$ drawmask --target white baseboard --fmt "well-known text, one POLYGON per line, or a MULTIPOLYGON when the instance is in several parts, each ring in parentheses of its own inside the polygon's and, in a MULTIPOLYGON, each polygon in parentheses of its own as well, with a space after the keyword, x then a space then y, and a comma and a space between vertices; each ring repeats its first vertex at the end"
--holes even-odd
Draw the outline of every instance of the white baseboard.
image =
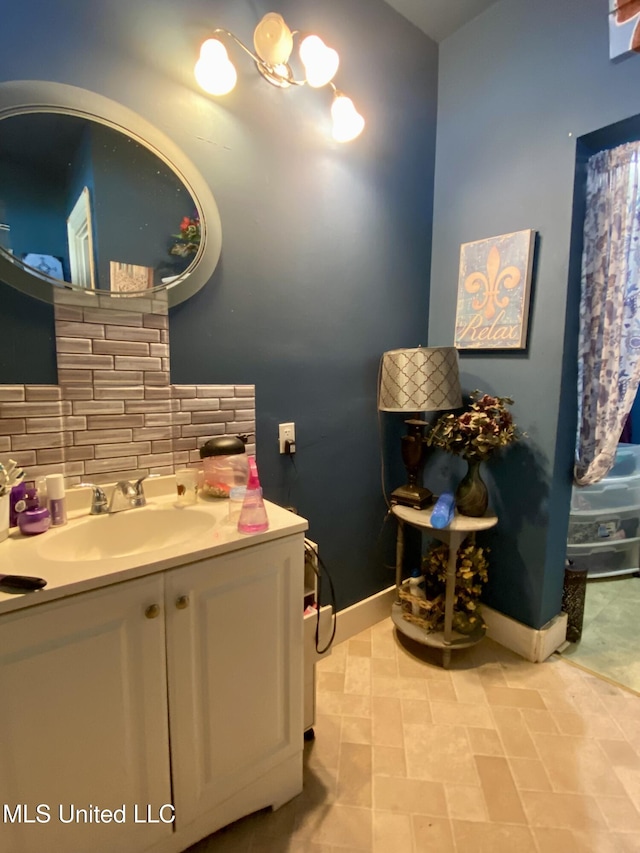
POLYGON ((358 602, 351 606, 337 613, 335 644, 340 643, 356 635, 386 618, 390 617, 392 605, 396 597, 396 589, 394 585, 384 590, 358 602))
MULTIPOLYGON (((482 614, 486 624, 488 637, 532 662, 542 662, 561 647, 566 640, 567 614, 563 612, 556 616, 540 629, 535 629, 483 604, 482 614)), ((396 597, 395 585, 338 612, 337 617, 335 644, 343 642, 390 616, 392 605, 396 597)))
POLYGON ((482 615, 487 626, 487 633, 488 637, 532 662, 542 662, 562 646, 566 639, 567 621, 567 614, 562 612, 539 629, 535 629, 483 604, 482 609, 482 615))

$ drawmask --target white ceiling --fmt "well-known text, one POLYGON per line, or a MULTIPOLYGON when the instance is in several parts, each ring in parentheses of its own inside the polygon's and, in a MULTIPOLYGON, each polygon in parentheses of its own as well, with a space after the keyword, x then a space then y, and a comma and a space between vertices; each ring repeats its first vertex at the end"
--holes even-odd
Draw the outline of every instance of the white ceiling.
POLYGON ((498 0, 385 0, 388 4, 438 43, 446 38, 466 23, 494 4, 498 0))

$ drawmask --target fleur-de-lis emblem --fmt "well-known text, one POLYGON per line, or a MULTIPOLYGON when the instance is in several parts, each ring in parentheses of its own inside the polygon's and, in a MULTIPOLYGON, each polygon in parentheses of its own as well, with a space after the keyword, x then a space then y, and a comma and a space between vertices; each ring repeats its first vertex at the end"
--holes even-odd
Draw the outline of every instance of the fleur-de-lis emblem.
POLYGON ((481 294, 473 300, 472 305, 474 311, 482 312, 487 320, 492 319, 496 313, 497 308, 504 309, 509 303, 510 299, 508 295, 500 295, 500 289, 510 290, 515 288, 519 285, 521 278, 521 272, 516 266, 509 266, 500 270, 501 259, 499 249, 494 245, 488 254, 486 270, 487 274, 479 270, 468 275, 464 282, 464 288, 468 294, 481 294))

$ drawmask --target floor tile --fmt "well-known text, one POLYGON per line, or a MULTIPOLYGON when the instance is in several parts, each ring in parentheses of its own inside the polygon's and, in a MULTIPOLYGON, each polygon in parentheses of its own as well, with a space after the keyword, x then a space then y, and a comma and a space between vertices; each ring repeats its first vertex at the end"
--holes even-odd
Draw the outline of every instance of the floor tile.
POLYGON ((456 849, 454 843, 451 822, 443 818, 424 817, 415 815, 411 818, 415 853, 455 853, 456 849))
MULTIPOLYGON (((557 655, 540 664, 531 664, 489 640, 453 656, 450 670, 443 670, 437 656, 406 644, 388 619, 332 649, 332 654, 317 664, 317 710, 314 740, 304 745, 304 791, 276 812, 266 809, 236 822, 190 848, 189 853, 461 853, 640 853, 640 696, 557 655)), ((610 605, 609 592, 601 594, 600 614, 610 605)))
POLYGON ((622 798, 618 797, 601 797, 599 799, 599 806, 604 816, 606 824, 612 831, 616 831, 640 833, 640 814, 631 799, 626 797, 622 798))
POLYGON ((388 853, 392 851, 396 853, 413 853, 414 849, 410 815, 376 811, 373 818, 373 853, 388 853))
POLYGON ((488 822, 487 808, 481 787, 446 784, 444 785, 450 819, 454 820, 488 822))
POLYGON ((640 693, 640 664, 638 660, 637 617, 640 607, 640 578, 632 576, 622 576, 617 578, 589 579, 587 585, 581 638, 579 642, 570 644, 563 654, 569 660, 640 693))
POLYGON ((415 814, 441 816, 447 816, 447 807, 444 789, 442 783, 407 778, 384 776, 379 776, 374 779, 374 805, 376 810, 381 810, 404 814, 415 814))
MULTIPOLYGON (((528 827, 520 826, 514 826, 498 823, 480 823, 464 821, 453 821, 453 827, 457 851, 464 851, 464 853, 538 853, 532 832, 528 827)), ((571 853, 577 853, 576 849, 571 853)))
POLYGON ((546 707, 540 693, 536 690, 525 688, 502 687, 501 686, 492 685, 484 688, 490 705, 500 705, 523 708, 545 709, 546 707))
POLYGON ((427 725, 405 724, 404 730, 407 773, 410 778, 426 779, 452 783, 477 785, 479 781, 475 764, 472 757, 466 728, 462 726, 446 726, 431 724, 427 725))
POLYGON ((594 829, 607 828, 595 797, 570 793, 521 791, 520 796, 530 825, 572 829, 581 830, 586 826, 594 829))
POLYGON ((509 763, 516 786, 520 790, 532 790, 543 791, 552 789, 548 774, 542 761, 536 759, 520 758, 510 758, 509 763))
POLYGON ((370 746, 362 744, 342 743, 340 753, 340 759, 338 773, 338 784, 336 801, 345 804, 372 808, 372 755, 370 746))
POLYGON ((406 764, 405 751, 403 747, 394 747, 374 745, 372 749, 373 769, 374 775, 401 777, 406 777, 406 764))
POLYGON ((506 758, 495 756, 475 756, 476 765, 490 821, 505 823, 527 824, 521 801, 508 763, 506 758))
POLYGON ((582 737, 564 737, 560 735, 551 735, 534 733, 533 738, 554 790, 558 791, 591 794, 614 795, 621 796, 626 792, 610 762, 596 740, 582 737))
POLYGON ((339 735, 338 744, 342 739, 342 742, 349 743, 353 743, 372 744, 372 722, 370 718, 343 716, 342 721, 341 733, 339 735))
POLYGON ((495 728, 474 728, 468 730, 468 735, 471 747, 472 753, 480 755, 504 755, 504 748, 498 732, 495 728))

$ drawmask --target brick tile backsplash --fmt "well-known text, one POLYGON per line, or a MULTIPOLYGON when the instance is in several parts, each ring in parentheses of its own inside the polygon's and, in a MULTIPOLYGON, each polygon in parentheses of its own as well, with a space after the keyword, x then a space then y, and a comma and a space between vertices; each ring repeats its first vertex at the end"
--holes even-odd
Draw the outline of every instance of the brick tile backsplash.
MULTIPOLYGON (((167 295, 129 298, 120 306, 107 295, 55 291, 55 309, 58 385, 0 385, 0 454, 12 458, 25 469, 27 479, 36 479, 48 473, 64 472, 68 487, 88 479, 99 484, 152 473, 169 474, 179 465, 200 463, 198 447, 212 436, 255 432, 255 389, 253 385, 171 385, 167 295)), ((246 449, 253 454, 256 446, 252 438, 246 449)))
POLYGON ((63 398, 61 388, 58 386, 37 386, 27 385, 25 388, 25 398, 27 402, 42 401, 61 401, 63 398))
POLYGON ((26 386, 18 385, 11 386, 5 385, 0 385, 0 402, 25 401, 26 386))
POLYGON ((107 326, 105 329, 105 337, 107 340, 120 341, 128 341, 139 342, 156 343, 161 341, 161 333, 159 329, 134 328, 122 326, 107 326))

